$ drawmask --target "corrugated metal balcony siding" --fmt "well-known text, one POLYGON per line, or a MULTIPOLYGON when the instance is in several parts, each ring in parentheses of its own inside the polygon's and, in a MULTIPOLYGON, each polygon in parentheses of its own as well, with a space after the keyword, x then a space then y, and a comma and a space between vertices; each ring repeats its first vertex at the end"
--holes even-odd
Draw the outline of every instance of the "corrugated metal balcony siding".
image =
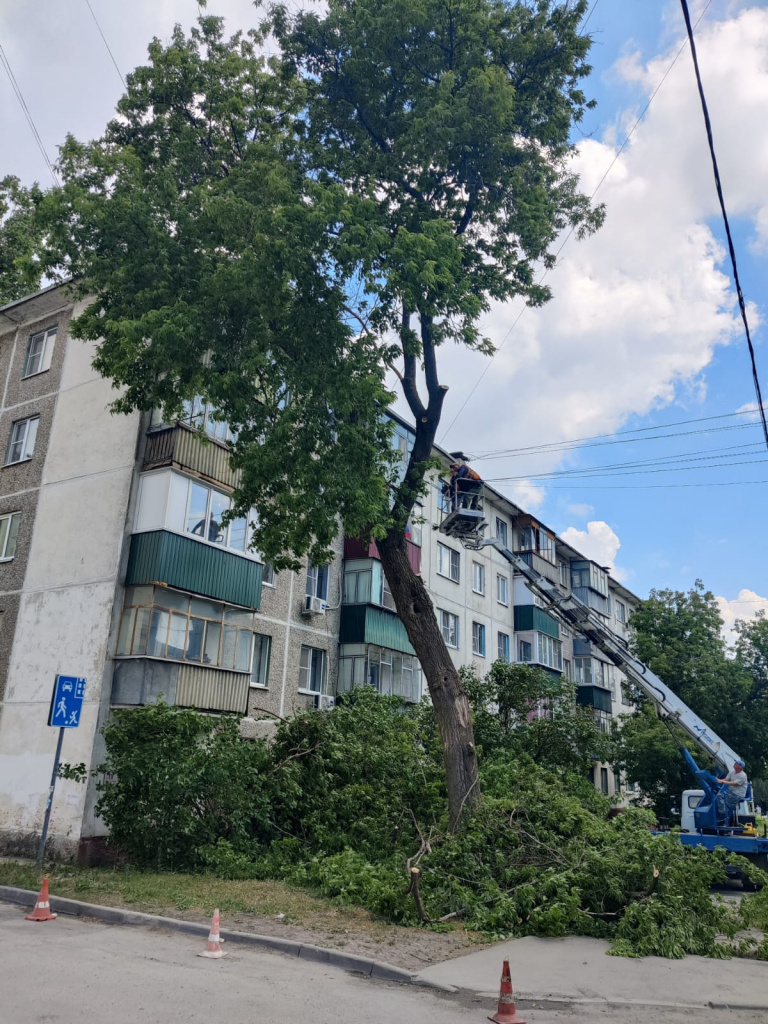
POLYGON ((585 605, 601 614, 606 616, 610 614, 610 607, 609 600, 590 588, 586 587, 573 588, 573 595, 579 599, 585 605))
POLYGON ((538 553, 531 551, 525 551, 523 552, 518 552, 519 556, 533 569, 553 583, 559 583, 559 575, 557 566, 542 557, 538 553))
POLYGON ((179 670, 176 698, 176 705, 212 711, 246 712, 250 678, 249 673, 239 673, 213 668, 181 664, 179 670))
MULTIPOLYGON (((375 541, 366 542, 345 536, 344 543, 344 559, 356 559, 373 558, 380 560, 379 552, 375 541)), ((410 541, 406 540, 406 546, 407 556, 412 569, 416 574, 420 574, 421 548, 410 541)))
POLYGON ((213 440, 206 444, 195 431, 183 424, 179 425, 152 430, 148 433, 143 468, 147 469, 171 466, 190 471, 211 482, 221 484, 228 488, 236 488, 241 474, 231 468, 229 450, 213 440))
POLYGON ((370 643, 386 648, 413 655, 415 652, 408 639, 404 625, 395 613, 371 605, 346 605, 341 608, 340 642, 353 644, 370 643))
POLYGON ((588 707, 592 707, 596 709, 610 714, 612 709, 612 696, 611 691, 595 686, 583 685, 577 687, 576 694, 577 704, 588 707))
POLYGON ((536 605, 530 605, 515 605, 514 610, 514 631, 528 631, 532 630, 544 633, 559 640, 559 623, 536 605))
POLYGON ((126 581, 126 585, 159 582, 189 592, 257 610, 260 605, 262 582, 262 565, 255 561, 167 531, 154 531, 132 535, 126 581))

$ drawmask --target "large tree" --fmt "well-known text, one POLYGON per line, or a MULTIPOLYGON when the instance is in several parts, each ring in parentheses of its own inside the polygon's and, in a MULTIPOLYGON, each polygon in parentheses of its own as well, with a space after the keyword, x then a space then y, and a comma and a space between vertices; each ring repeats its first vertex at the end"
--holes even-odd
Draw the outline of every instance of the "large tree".
POLYGON ((477 326, 491 301, 521 295, 536 305, 550 296, 535 280, 536 267, 552 266, 551 244, 563 228, 591 231, 600 221, 568 167, 571 128, 587 104, 579 86, 590 41, 576 32, 587 1, 421 0, 331 0, 325 13, 290 16, 274 7, 260 32, 226 41, 220 20, 203 16, 189 37, 178 28, 169 46, 153 42, 148 66, 137 69, 102 140, 84 146, 69 138, 60 158, 64 185, 47 204, 52 254, 93 300, 73 327, 80 336, 98 341, 97 367, 121 389, 116 409, 162 407, 170 416, 193 394, 202 394, 240 432, 232 457, 243 473, 236 497, 239 510, 254 505, 260 514, 254 542, 278 566, 326 558, 339 522, 349 534, 375 536, 396 606, 425 672, 444 748, 452 824, 480 800, 470 709, 465 692, 443 641, 427 590, 406 559, 405 524, 424 488, 446 389, 438 374, 437 351, 447 340, 490 351, 477 326), (404 475, 397 473, 383 411, 391 396, 383 385, 387 371, 396 371, 416 425, 415 442, 404 475), (265 63, 257 51, 267 31, 280 43, 280 56, 265 63))
POLYGON ((38 206, 43 197, 43 192, 36 184, 28 188, 24 187, 16 176, 9 175, 0 180, 0 305, 13 301, 37 289, 42 279, 42 267, 39 256, 40 248, 42 243, 40 226, 36 216, 38 206))

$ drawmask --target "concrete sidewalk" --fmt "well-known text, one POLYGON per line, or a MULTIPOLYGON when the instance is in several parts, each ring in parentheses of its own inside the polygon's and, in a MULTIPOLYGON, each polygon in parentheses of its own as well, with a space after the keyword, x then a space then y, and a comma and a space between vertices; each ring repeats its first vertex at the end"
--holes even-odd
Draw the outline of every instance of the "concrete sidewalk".
POLYGON ((609 942, 581 937, 553 939, 527 937, 500 943, 496 946, 427 968, 416 976, 422 980, 451 986, 487 997, 498 996, 503 959, 509 959, 515 995, 527 1003, 551 1000, 577 1002, 601 1002, 660 1006, 721 1007, 768 1010, 768 962, 741 959, 723 960, 695 957, 673 960, 653 957, 638 959, 606 956, 609 942))

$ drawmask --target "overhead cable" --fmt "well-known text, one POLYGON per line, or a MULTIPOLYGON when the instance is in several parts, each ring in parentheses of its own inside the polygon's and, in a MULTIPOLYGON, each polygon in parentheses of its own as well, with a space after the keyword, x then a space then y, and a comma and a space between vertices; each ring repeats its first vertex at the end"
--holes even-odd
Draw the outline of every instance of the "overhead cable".
POLYGON ((60 184, 54 163, 50 160, 42 140, 11 67, 8 58, 0 43, 0 58, 15 94, 39 149, 56 186, 60 184))
POLYGON ((89 0, 85 0, 94 22, 99 32, 110 57, 124 88, 127 88, 126 82, 120 69, 94 11, 89 0))
POLYGON ((736 255, 725 204, 719 171, 714 146, 712 127, 701 78, 687 0, 680 0, 684 16, 704 119, 717 192, 726 234, 741 316, 744 326, 751 364, 753 381, 766 445, 768 448, 768 424, 764 407, 753 345, 747 315, 745 302, 738 272, 736 255))

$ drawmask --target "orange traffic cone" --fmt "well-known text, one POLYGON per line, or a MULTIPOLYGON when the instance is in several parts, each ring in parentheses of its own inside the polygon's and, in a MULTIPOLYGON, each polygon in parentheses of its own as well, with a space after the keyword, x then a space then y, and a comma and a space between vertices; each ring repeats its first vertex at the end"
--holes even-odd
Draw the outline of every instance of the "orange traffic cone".
POLYGON ((525 1020, 516 1013, 510 972, 509 961, 504 959, 501 981, 500 992, 497 1014, 488 1018, 498 1024, 526 1024, 525 1020))
POLYGON ((43 882, 42 887, 34 908, 32 914, 24 916, 27 921, 46 921, 55 920, 57 915, 50 911, 48 875, 45 875, 43 882))
POLYGON ((220 935, 220 914, 218 908, 214 912, 206 949, 205 951, 199 953, 198 956, 207 958, 216 959, 224 957, 226 954, 220 947, 221 940, 220 935))

